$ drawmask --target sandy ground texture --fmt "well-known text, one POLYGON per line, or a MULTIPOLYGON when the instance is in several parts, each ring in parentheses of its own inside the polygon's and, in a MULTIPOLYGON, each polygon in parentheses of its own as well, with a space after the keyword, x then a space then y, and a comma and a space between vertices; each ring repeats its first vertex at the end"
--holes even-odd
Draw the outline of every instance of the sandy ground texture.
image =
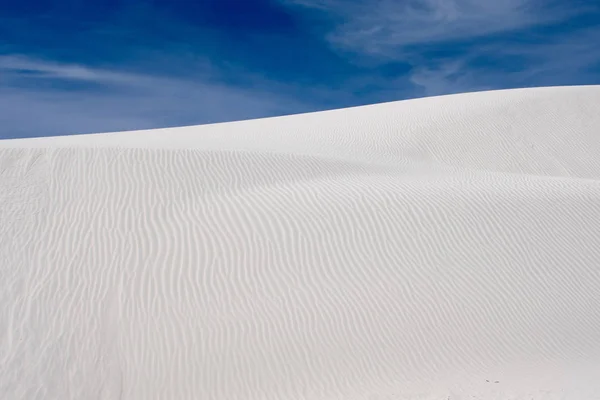
POLYGON ((425 400, 510 399, 517 400, 600 399, 600 87, 564 87, 487 92, 430 98, 280 118, 160 130, 0 141, 0 398, 14 400, 187 400, 425 400))

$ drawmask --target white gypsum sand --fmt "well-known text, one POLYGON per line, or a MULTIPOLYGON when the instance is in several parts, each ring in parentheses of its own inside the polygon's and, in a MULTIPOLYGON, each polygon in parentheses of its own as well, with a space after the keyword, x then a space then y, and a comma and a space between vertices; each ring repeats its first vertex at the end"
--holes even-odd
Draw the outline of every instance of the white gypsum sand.
POLYGON ((422 99, 295 116, 174 129, 0 141, 0 399, 205 400, 579 399, 600 398, 600 87, 559 87, 475 93, 422 99))

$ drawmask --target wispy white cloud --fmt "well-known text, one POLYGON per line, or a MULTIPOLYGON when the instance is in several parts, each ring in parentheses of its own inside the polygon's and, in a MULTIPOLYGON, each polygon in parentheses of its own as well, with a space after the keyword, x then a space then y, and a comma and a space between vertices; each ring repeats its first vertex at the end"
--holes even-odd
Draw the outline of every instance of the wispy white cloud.
POLYGON ((256 82, 254 87, 240 87, 217 81, 217 77, 207 74, 179 78, 141 74, 33 59, 22 55, 0 56, 0 138, 41 135, 84 133, 218 122, 283 114, 311 110, 307 105, 298 100, 289 98, 284 90, 269 82, 256 82), (93 84, 94 88, 70 89, 68 85, 74 83, 93 84))
POLYGON ((34 59, 21 55, 5 55, 0 57, 0 69, 3 73, 5 77, 10 76, 16 77, 25 73, 33 73, 36 78, 51 78, 110 83, 121 83, 130 81, 132 77, 121 73, 116 73, 109 71, 97 70, 74 64, 66 64, 49 61, 43 61, 34 59))
POLYGON ((600 68, 600 31, 596 29, 588 29, 579 32, 561 35, 532 47, 526 44, 515 43, 508 47, 502 42, 495 42, 478 45, 459 55, 446 59, 438 59, 425 65, 416 66, 410 74, 410 80, 418 89, 421 95, 435 95, 480 90, 516 87, 599 83, 597 72, 600 68), (487 64, 481 65, 480 60, 488 60, 487 64), (519 62, 521 68, 516 68, 513 64, 519 62))
POLYGON ((430 96, 459 93, 468 91, 487 90, 493 87, 479 82, 473 77, 474 73, 469 69, 465 67, 465 60, 459 59, 442 62, 432 67, 423 67, 415 68, 409 78, 410 82, 419 88, 424 96, 430 96))
MULTIPOLYGON (((400 62, 412 67, 403 80, 414 88, 410 96, 434 95, 509 87, 585 82, 591 75, 585 73, 600 59, 600 26, 583 32, 573 26, 560 35, 545 35, 532 32, 561 24, 590 10, 598 13, 599 7, 583 2, 572 2, 549 0, 291 0, 279 0, 291 7, 303 7, 326 13, 334 23, 333 29, 325 37, 332 47, 362 65, 384 65, 391 62, 400 62), (510 65, 516 59, 522 60, 522 70, 510 65), (515 35, 520 32, 528 41, 516 39, 515 35), (511 39, 502 38, 504 34, 513 34, 511 39)), ((399 85, 399 79, 390 80, 390 85, 399 85)))
POLYGON ((332 44, 342 49, 385 59, 404 57, 403 49, 408 46, 476 37, 553 22, 575 12, 581 11, 555 5, 543 0, 405 0, 363 0, 357 1, 337 0, 281 0, 290 5, 315 8, 338 16, 343 22, 327 37, 332 44))

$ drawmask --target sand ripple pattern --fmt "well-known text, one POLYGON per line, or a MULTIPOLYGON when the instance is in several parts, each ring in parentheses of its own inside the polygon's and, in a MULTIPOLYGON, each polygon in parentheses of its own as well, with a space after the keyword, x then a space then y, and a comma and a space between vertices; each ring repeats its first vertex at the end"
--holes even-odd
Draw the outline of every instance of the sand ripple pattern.
MULTIPOLYGON (((385 139, 366 147, 360 129, 337 131, 332 121, 319 133, 330 140, 329 147, 318 145, 316 136, 307 134, 305 147, 295 152, 268 141, 250 146, 236 140, 245 123, 231 124, 230 145, 196 136, 193 149, 144 146, 143 133, 137 146, 41 146, 32 141, 4 142, 0 151, 0 393, 2 399, 207 399, 311 399, 592 399, 600 393, 600 208, 600 156, 596 152, 600 111, 587 131, 540 130, 536 124, 511 127, 524 140, 540 141, 537 136, 591 138, 588 145, 579 142, 573 156, 531 158, 528 165, 503 163, 523 156, 520 141, 493 167, 475 142, 457 143, 445 160, 438 152, 385 139), (460 146, 465 147, 463 162, 455 162, 460 146)), ((502 106, 490 104, 485 115, 474 113, 474 124, 506 124, 502 106)), ((438 124, 447 124, 448 135, 466 136, 442 110, 438 124)), ((585 113, 591 99, 600 98, 600 89, 570 92, 582 98, 585 113)), ((526 109, 534 90, 521 92, 519 107, 526 109)), ((551 105, 556 93, 543 90, 545 102, 551 105)), ((264 130, 268 138, 286 134, 264 130)), ((368 126, 369 120, 359 119, 354 126, 368 126)), ((290 133, 290 143, 303 140, 290 133)))

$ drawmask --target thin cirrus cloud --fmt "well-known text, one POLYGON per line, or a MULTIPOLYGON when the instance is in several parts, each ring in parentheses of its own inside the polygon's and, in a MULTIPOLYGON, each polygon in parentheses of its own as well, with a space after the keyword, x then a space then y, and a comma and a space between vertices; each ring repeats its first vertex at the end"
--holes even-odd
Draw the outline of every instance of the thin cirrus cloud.
POLYGON ((278 18, 286 14, 269 9, 268 1, 256 10, 248 5, 243 9, 262 17, 264 23, 240 25, 235 13, 236 0, 224 4, 212 0, 193 4, 164 1, 115 1, 103 6, 93 0, 72 2, 76 7, 40 3, 40 8, 0 3, 0 139, 7 138, 154 128, 212 123, 298 113, 351 104, 343 92, 342 85, 336 82, 343 74, 344 64, 339 65, 327 58, 331 53, 325 44, 320 44, 321 52, 314 51, 321 40, 312 37, 309 45, 302 29, 284 29, 279 21, 269 25, 269 18, 278 18), (334 80, 323 78, 322 69, 331 69, 334 80), (293 42, 304 51, 286 52, 293 42))
POLYGON ((406 48, 413 45, 425 45, 462 39, 471 39, 487 35, 556 22, 585 11, 586 7, 575 9, 563 2, 554 3, 538 0, 415 0, 407 1, 385 0, 362 0, 356 1, 334 0, 281 0, 289 5, 312 8, 338 16, 341 22, 337 28, 328 34, 328 40, 334 45, 348 50, 386 59, 404 57, 406 48))
POLYGON ((557 36, 533 47, 525 43, 517 43, 507 48, 502 41, 496 40, 470 48, 457 56, 446 59, 440 59, 422 63, 413 69, 410 79, 413 84, 421 88, 426 95, 436 95, 474 90, 486 90, 509 87, 548 86, 563 84, 581 84, 600 83, 599 73, 600 69, 600 32, 596 29, 587 29, 580 32, 557 36))
POLYGON ((348 1, 338 0, 281 0, 290 7, 309 9, 331 16, 335 26, 325 36, 331 47, 358 63, 377 65, 385 65, 392 62, 403 62, 410 66, 410 72, 399 79, 404 83, 409 82, 413 87, 412 96, 436 95, 479 90, 548 85, 600 83, 600 5, 590 1, 512 0, 501 1, 483 0, 410 0, 406 1, 384 0, 369 1, 365 0, 348 1))
POLYGON ((37 136, 40 132, 49 135, 101 132, 105 131, 142 129, 196 123, 200 121, 205 123, 261 117, 310 110, 299 101, 295 102, 271 92, 233 86, 223 83, 208 75, 183 78, 150 75, 95 68, 75 64, 41 60, 21 55, 0 56, 0 84, 2 91, 0 98, 0 115, 1 137, 20 137, 37 136))

